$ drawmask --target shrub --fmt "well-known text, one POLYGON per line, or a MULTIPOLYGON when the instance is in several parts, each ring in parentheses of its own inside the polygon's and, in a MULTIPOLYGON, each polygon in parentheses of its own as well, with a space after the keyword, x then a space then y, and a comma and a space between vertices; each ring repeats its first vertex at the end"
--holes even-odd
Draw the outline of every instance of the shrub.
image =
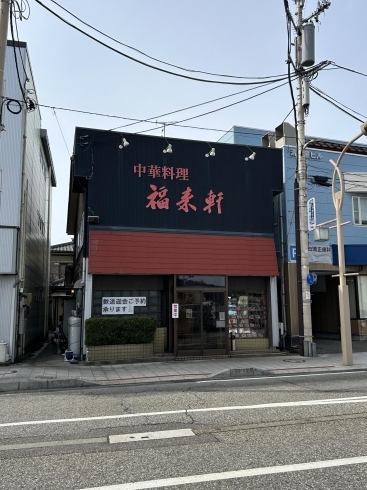
POLYGON ((157 327, 157 320, 152 317, 135 317, 109 318, 98 317, 85 320, 85 342, 87 346, 106 345, 137 344, 153 342, 155 332, 157 327))

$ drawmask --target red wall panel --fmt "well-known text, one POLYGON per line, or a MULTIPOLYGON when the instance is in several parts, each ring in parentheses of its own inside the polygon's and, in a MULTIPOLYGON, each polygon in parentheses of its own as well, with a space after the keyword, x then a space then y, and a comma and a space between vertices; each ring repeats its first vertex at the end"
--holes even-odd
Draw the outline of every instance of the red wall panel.
POLYGON ((100 231, 94 230, 90 232, 89 251, 89 272, 95 274, 182 274, 213 275, 252 276, 278 276, 278 271, 274 242, 273 238, 266 238, 165 233, 110 231, 100 231))

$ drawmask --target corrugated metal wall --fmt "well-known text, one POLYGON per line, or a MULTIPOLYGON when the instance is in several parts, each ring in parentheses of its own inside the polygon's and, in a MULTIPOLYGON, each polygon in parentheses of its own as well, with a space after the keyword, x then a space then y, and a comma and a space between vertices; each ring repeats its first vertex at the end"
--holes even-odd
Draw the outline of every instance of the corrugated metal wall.
MULTIPOLYGON (((19 277, 25 280, 21 285, 25 291, 33 294, 32 308, 28 312, 24 338, 22 344, 25 349, 29 348, 39 340, 43 339, 45 320, 45 303, 48 302, 47 293, 49 254, 47 237, 49 224, 50 172, 41 142, 40 132, 41 126, 41 116, 38 108, 34 111, 27 114, 24 110, 16 116, 5 109, 4 120, 6 131, 0 133, 0 168, 2 172, 2 192, 0 208, 0 226, 16 226, 20 229, 19 246, 21 252, 18 261, 19 277), (22 196, 24 200, 24 215, 21 223, 21 211, 22 196), (22 178, 23 156, 24 165, 23 190, 22 187, 22 178)), ((30 92, 32 98, 36 99, 34 82, 26 47, 16 47, 15 52, 12 46, 8 46, 6 55, 5 78, 5 96, 18 100, 23 100, 16 71, 14 55, 17 55, 21 82, 30 92), (24 62, 26 74, 23 69, 24 62)), ((10 342, 10 303, 12 296, 17 289, 13 287, 18 275, 8 277, 0 275, 0 337, 10 342)), ((3 253, 9 255, 10 251, 6 249, 3 253)))

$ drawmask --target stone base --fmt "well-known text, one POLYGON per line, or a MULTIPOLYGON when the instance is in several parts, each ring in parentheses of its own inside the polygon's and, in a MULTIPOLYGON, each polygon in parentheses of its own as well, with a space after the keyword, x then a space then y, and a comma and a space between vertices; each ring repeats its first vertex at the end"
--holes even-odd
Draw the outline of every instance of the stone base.
POLYGON ((129 359, 138 359, 149 358, 153 357, 153 342, 149 343, 141 344, 106 345, 102 346, 87 346, 88 354, 88 361, 109 361, 129 359))

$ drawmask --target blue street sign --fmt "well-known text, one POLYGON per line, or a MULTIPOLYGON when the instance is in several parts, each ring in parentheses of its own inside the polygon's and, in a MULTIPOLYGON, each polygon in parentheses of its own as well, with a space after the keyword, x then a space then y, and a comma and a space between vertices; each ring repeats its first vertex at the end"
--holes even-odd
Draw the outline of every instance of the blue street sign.
POLYGON ((290 245, 289 248, 289 252, 290 252, 289 256, 289 260, 292 262, 296 261, 296 246, 294 245, 290 245))
POLYGON ((314 273, 310 273, 308 274, 306 279, 308 284, 311 285, 312 285, 317 282, 317 275, 314 273))

